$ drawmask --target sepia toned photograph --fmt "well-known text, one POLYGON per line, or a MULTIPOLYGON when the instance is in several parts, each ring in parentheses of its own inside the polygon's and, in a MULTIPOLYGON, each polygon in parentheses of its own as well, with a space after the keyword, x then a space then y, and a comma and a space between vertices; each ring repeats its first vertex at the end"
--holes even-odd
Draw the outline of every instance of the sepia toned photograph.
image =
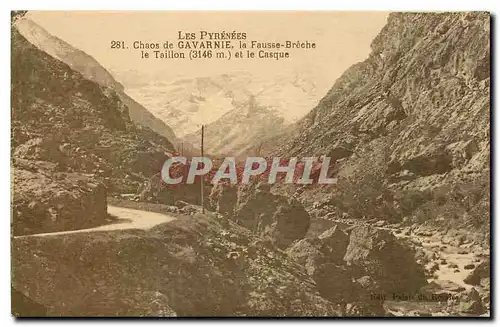
POLYGON ((132 317, 157 318, 210 317, 455 318, 491 318, 491 170, 490 12, 286 11, 57 11, 17 10, 11 12, 10 152, 11 194, 10 240, 11 246, 11 313, 13 317, 132 317))

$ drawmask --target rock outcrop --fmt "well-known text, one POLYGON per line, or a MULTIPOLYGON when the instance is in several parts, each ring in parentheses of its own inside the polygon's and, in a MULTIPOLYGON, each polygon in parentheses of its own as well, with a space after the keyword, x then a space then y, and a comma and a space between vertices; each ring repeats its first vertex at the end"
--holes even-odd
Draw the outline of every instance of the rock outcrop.
MULTIPOLYGON (((333 264, 340 265, 344 264, 343 258, 346 252, 349 241, 349 236, 336 225, 316 238, 307 238, 301 239, 295 242, 287 249, 287 253, 305 267, 309 275, 313 275, 317 273, 318 269, 323 266, 333 264)), ((330 276, 336 276, 334 273, 330 276)))
POLYGON ((12 132, 11 136, 13 177, 13 233, 20 234, 79 228, 105 223, 106 219, 106 194, 111 193, 134 193, 141 184, 159 171, 169 152, 173 151, 172 143, 147 128, 135 125, 129 118, 127 105, 122 102, 116 92, 86 79, 67 65, 43 52, 31 44, 13 28, 12 33, 12 116, 12 132))
POLYGON ((288 255, 302 265, 317 284, 321 295, 325 298, 334 302, 342 304, 344 315, 380 316, 386 314, 383 305, 384 301, 393 297, 393 294, 404 294, 412 297, 426 282, 422 267, 417 264, 411 250, 407 248, 390 233, 368 227, 355 227, 351 229, 349 235, 336 225, 317 237, 301 239, 287 249, 288 255))
POLYGON ((353 229, 350 234, 350 240, 344 258, 348 265, 352 266, 356 275, 362 276, 366 275, 370 276, 380 283, 380 287, 384 294, 402 293, 411 294, 415 292, 426 283, 423 268, 416 263, 414 254, 412 250, 400 242, 388 231, 368 227, 360 226, 353 229))
POLYGON ((264 237, 269 237, 275 242, 278 247, 284 248, 290 245, 294 241, 304 237, 310 225, 310 219, 309 215, 302 205, 296 199, 277 195, 271 193, 269 185, 259 182, 253 182, 249 184, 244 184, 239 187, 237 191, 237 200, 233 211, 233 215, 229 217, 240 225, 264 237))
POLYGON ((478 285, 480 284, 482 279, 490 278, 490 267, 491 265, 490 260, 485 260, 487 261, 484 261, 476 267, 474 269, 463 281, 467 284, 474 285, 478 285))
POLYGON ((107 222, 107 213, 106 190, 105 185, 91 177, 76 173, 61 173, 53 172, 44 174, 39 172, 35 172, 21 168, 14 168, 13 195, 14 201, 12 207, 12 231, 14 235, 28 234, 66 230, 80 229, 103 224, 107 222))
MULTIPOLYGON (((289 256, 303 266, 316 283, 321 295, 325 298, 336 303, 340 303, 343 315, 346 315, 346 305, 363 301, 367 308, 370 305, 366 291, 357 286, 354 280, 350 269, 345 264, 343 260, 349 241, 349 236, 341 230, 338 226, 334 226, 316 238, 304 238, 294 243, 286 250, 289 256)), ((372 313, 375 311, 366 310, 372 313)))
MULTIPOLYGON (((328 301, 321 297, 313 281, 295 262, 273 246, 256 237, 248 230, 230 222, 224 224, 211 217, 198 215, 194 217, 184 217, 147 231, 135 230, 36 237, 13 238, 12 248, 13 266, 13 286, 23 295, 47 308, 49 316, 190 316, 334 316, 339 314, 336 303, 328 301), (53 251, 63 244, 65 251, 53 251)), ((23 317, 26 312, 19 312, 23 317)))
MULTIPOLYGON (((467 228, 484 231, 485 237, 489 224, 490 105, 490 15, 483 12, 462 13, 391 13, 385 26, 371 44, 372 52, 365 61, 355 64, 342 75, 314 109, 284 134, 267 142, 280 142, 273 152, 278 155, 306 157, 330 154, 334 160, 331 169, 339 183, 325 189, 325 193, 332 194, 337 200, 333 205, 353 218, 396 221, 406 216, 414 222, 441 226, 467 228), (391 196, 377 200, 385 192, 391 196), (446 198, 441 194, 457 194, 446 198)), ((301 193, 301 200, 308 208, 318 197, 318 191, 301 193)))

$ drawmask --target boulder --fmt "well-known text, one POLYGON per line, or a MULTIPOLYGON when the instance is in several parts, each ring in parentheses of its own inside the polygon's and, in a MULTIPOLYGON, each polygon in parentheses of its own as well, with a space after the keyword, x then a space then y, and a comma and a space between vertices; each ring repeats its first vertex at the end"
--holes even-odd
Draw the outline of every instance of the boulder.
POLYGON ((300 202, 292 198, 286 198, 282 197, 278 199, 279 204, 272 216, 273 223, 269 232, 276 241, 277 245, 282 248, 286 247, 291 244, 295 240, 304 237, 310 225, 310 219, 309 215, 300 202))
POLYGON ((333 263, 325 263, 318 266, 312 276, 322 297, 334 303, 350 303, 360 298, 360 294, 357 290, 348 270, 343 266, 337 265, 333 263))
POLYGON ((400 100, 389 92, 383 94, 380 101, 374 106, 370 106, 370 110, 366 110, 364 115, 358 118, 362 119, 359 129, 360 132, 369 133, 376 135, 383 135, 392 129, 400 121, 406 118, 406 114, 400 100))
POLYGON ((65 173, 63 179, 58 178, 58 174, 46 175, 19 169, 14 169, 14 190, 12 207, 13 217, 13 235, 19 235, 68 230, 80 229, 103 224, 107 221, 107 194, 105 186, 97 180, 85 175, 76 173, 65 173))
POLYGON ((465 283, 471 285, 479 285, 481 281, 481 279, 490 277, 490 261, 489 259, 479 264, 464 280, 465 283))
POLYGON ((316 283, 322 297, 334 303, 340 304, 346 315, 346 304, 350 303, 348 311, 354 314, 364 312, 374 316, 383 311, 382 304, 384 300, 372 295, 381 294, 380 290, 379 283, 370 276, 363 276, 355 281, 352 270, 345 263, 343 259, 349 243, 349 236, 336 225, 314 238, 308 238, 297 241, 290 247, 287 250, 288 255, 306 268, 307 273, 311 276, 316 283))
POLYGON ((292 258, 296 260, 299 264, 305 267, 308 274, 313 275, 320 265, 324 264, 327 260, 325 253, 323 244, 316 238, 307 238, 296 241, 287 250, 288 255, 292 258))
POLYGON ((333 261, 338 262, 342 261, 347 249, 349 242, 349 236, 337 225, 335 225, 318 236, 318 239, 322 241, 322 243, 328 247, 329 251, 329 258, 333 261))
POLYGON ((407 246, 402 244, 388 231, 375 229, 368 226, 361 226, 353 229, 350 235, 350 241, 344 259, 358 274, 371 276, 380 283, 383 291, 388 292, 414 292, 426 283, 424 271, 416 262, 414 252, 407 246))
POLYGON ((481 279, 480 286, 484 288, 485 289, 489 290, 491 286, 491 282, 490 277, 486 277, 481 279))
POLYGON ((475 288, 471 288, 471 289, 465 292, 460 300, 459 309, 460 312, 479 315, 485 312, 485 309, 482 303, 481 298, 478 292, 475 288))
POLYGON ((294 242, 287 250, 288 255, 293 258, 306 268, 309 275, 313 275, 318 269, 318 267, 329 264, 335 264, 340 265, 344 264, 343 258, 345 254, 349 240, 349 236, 336 225, 324 232, 316 238, 307 238, 294 242))
POLYGON ((234 215, 230 217, 238 224, 251 230, 264 237, 271 237, 275 242, 276 246, 282 248, 286 248, 296 240, 304 237, 310 226, 310 216, 300 202, 293 198, 272 194, 268 185, 258 182, 245 185, 241 185, 238 189, 237 199, 234 211, 234 215))

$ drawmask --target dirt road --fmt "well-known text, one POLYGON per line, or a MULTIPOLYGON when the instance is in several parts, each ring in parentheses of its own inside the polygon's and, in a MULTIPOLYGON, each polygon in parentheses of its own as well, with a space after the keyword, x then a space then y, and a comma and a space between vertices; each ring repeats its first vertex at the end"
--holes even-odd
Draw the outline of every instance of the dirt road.
POLYGON ((177 219, 175 217, 159 213, 113 206, 108 206, 108 213, 118 219, 118 222, 92 228, 76 230, 72 230, 28 235, 17 236, 14 238, 31 237, 40 237, 52 235, 58 235, 104 231, 132 229, 149 229, 157 225, 177 219))

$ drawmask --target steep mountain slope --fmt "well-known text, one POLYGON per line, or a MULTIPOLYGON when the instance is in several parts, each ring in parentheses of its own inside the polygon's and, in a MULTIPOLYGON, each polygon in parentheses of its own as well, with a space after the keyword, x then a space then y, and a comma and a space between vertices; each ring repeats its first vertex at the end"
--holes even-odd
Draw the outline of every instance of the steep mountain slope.
POLYGON ((175 150, 170 142, 147 128, 137 126, 130 120, 127 107, 113 90, 90 81, 64 63, 39 50, 13 29, 12 36, 11 122, 12 126, 11 140, 13 173, 13 228, 15 234, 83 227, 106 222, 106 190, 115 193, 132 193, 149 177, 159 172, 168 152, 175 150))
POLYGON ((121 100, 128 108, 129 116, 131 120, 135 123, 145 127, 149 128, 156 133, 168 139, 174 146, 178 147, 179 141, 177 137, 171 127, 158 118, 136 101, 132 98, 125 92, 117 92, 117 93, 121 100))
POLYGON ((312 280, 285 254, 247 230, 231 223, 218 222, 214 215, 183 216, 177 221, 159 225, 150 230, 130 230, 42 236, 20 235, 83 228, 108 223, 106 192, 134 192, 138 185, 159 171, 168 151, 173 151, 171 143, 149 129, 137 126, 130 120, 127 107, 113 90, 86 79, 67 65, 36 48, 12 28, 12 126, 13 216, 12 261, 13 313, 17 316, 43 315, 56 316, 121 316, 285 315, 334 316, 338 314, 337 304, 321 298, 312 280))
POLYGON ((49 316, 278 316, 337 316, 338 312, 335 304, 320 297, 314 283, 295 262, 246 230, 233 224, 220 224, 214 217, 201 216, 185 217, 146 231, 135 230, 14 239, 13 244, 13 284, 19 292, 30 295, 33 300, 45 306, 49 316), (63 243, 65 250, 53 251, 63 243))
POLYGON ((16 27, 21 35, 22 35, 31 43, 53 57, 67 64, 73 69, 81 73, 84 77, 101 85, 121 91, 124 89, 122 85, 114 79, 115 78, 91 56, 84 52, 75 48, 66 42, 52 35, 40 26, 28 18, 21 18, 16 23, 16 27))
POLYGON ((80 50, 75 48, 66 42, 52 35, 34 22, 26 18, 16 21, 16 26, 18 30, 27 40, 38 48, 68 65, 74 70, 79 72, 86 78, 103 86, 113 88, 120 98, 128 107, 129 114, 132 121, 149 128, 158 134, 164 136, 172 142, 176 142, 176 137, 171 128, 141 105, 125 93, 123 85, 116 81, 113 76, 90 55, 80 50))
POLYGON ((488 13, 443 13, 437 14, 396 13, 390 14, 387 24, 371 44, 372 51, 368 59, 349 68, 338 80, 316 107, 293 128, 293 136, 286 139, 274 153, 285 155, 312 156, 327 155, 333 158, 332 172, 339 178, 339 184, 325 190, 312 190, 302 193, 303 199, 312 198, 333 206, 338 214, 347 214, 357 218, 399 220, 406 216, 420 223, 429 221, 452 227, 482 228, 486 237, 489 229, 490 95, 490 18, 488 13), (310 196, 312 192, 325 193, 324 198, 310 196))

